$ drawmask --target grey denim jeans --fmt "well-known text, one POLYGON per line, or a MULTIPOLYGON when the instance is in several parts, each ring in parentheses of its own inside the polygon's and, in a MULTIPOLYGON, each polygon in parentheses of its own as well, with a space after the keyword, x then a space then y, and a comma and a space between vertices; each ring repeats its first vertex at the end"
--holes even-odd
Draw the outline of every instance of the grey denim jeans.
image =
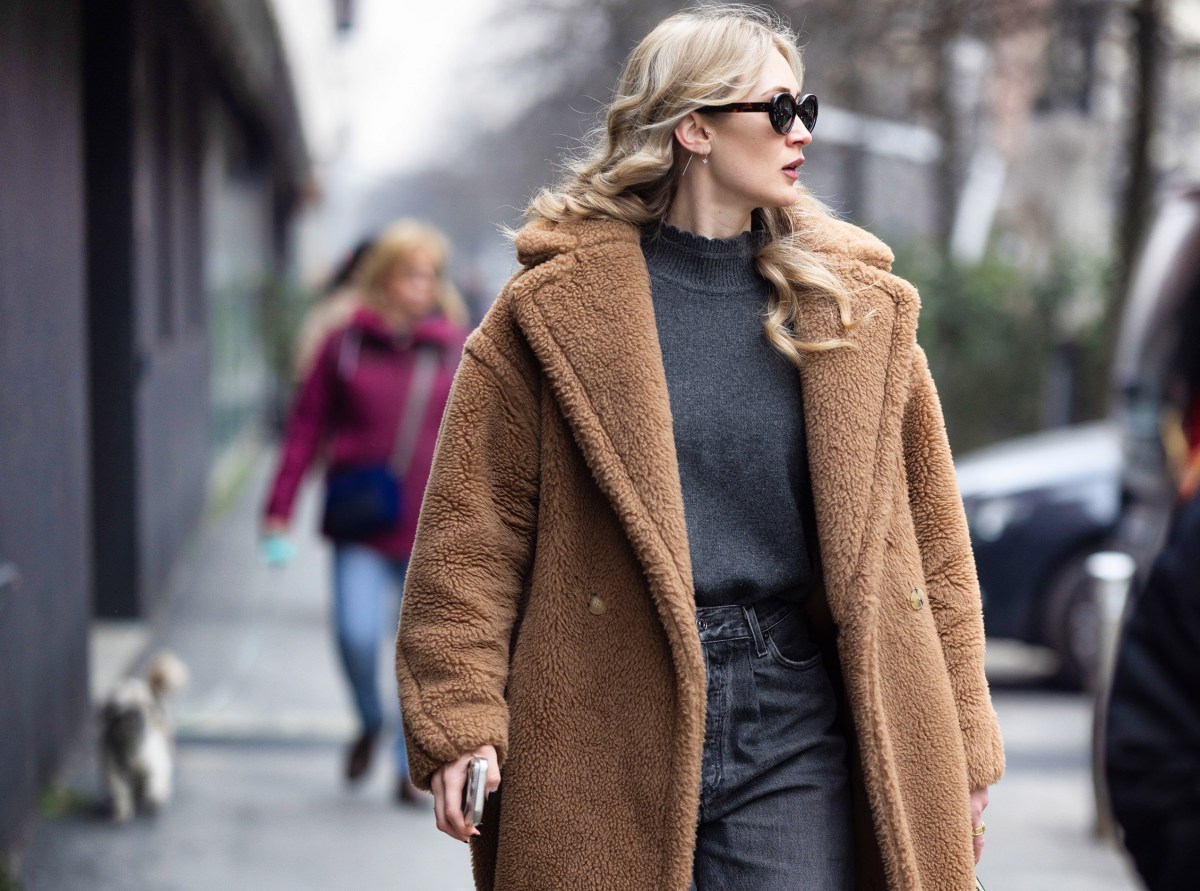
POLYGON ((837 699, 816 643, 811 639, 802 610, 791 604, 769 601, 753 607, 729 606, 697 609, 697 621, 707 672, 707 720, 702 766, 701 799, 692 891, 845 891, 853 886, 850 798, 845 739, 838 720, 837 699))

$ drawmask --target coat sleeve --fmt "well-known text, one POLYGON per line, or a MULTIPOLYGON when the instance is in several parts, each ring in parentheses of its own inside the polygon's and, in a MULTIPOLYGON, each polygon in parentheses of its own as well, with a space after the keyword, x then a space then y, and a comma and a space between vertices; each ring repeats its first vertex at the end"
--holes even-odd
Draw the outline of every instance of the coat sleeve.
POLYGON ((518 350, 499 349, 480 331, 469 340, 444 415, 407 574, 396 648, 396 668, 412 779, 420 788, 428 788, 433 773, 442 765, 486 743, 496 747, 501 766, 507 754, 508 712, 505 697, 511 639, 532 556, 536 517, 539 468, 538 384, 533 361, 518 350))
POLYGON ((303 382, 290 412, 278 466, 264 510, 265 516, 290 520, 297 493, 331 425, 332 394, 337 375, 337 356, 342 338, 338 332, 332 332, 327 336, 303 382))
POLYGON ((957 707, 971 789, 988 786, 998 780, 1004 769, 1003 745, 984 670, 985 639, 980 594, 964 511, 956 481, 942 413, 924 352, 917 346, 914 360, 912 384, 904 417, 904 450, 911 511, 920 548, 927 591, 957 707))

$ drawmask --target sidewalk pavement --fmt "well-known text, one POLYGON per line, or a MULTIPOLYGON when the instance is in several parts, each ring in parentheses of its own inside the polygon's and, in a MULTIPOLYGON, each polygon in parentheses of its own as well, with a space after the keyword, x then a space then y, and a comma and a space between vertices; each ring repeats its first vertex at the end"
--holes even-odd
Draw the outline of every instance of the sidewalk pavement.
POLYGON ((988 891, 1136 891, 1141 887, 1125 858, 1093 835, 1095 819, 1090 762, 1092 711, 1089 698, 1082 695, 1015 687, 994 689, 993 695, 1005 741, 1007 773, 992 790, 984 821, 988 824, 987 844, 977 873, 988 891))
MULTIPOLYGON (((262 567, 256 555, 257 510, 266 480, 265 460, 231 510, 207 524, 176 569, 165 615, 155 630, 153 648, 169 646, 189 664, 193 679, 175 706, 179 726, 176 798, 163 813, 119 827, 104 820, 93 727, 66 777, 68 812, 44 819, 33 833, 20 870, 25 891, 187 891, 216 888, 292 891, 353 887, 358 891, 470 891, 468 848, 436 831, 431 811, 395 807, 390 798, 394 777, 382 744, 371 778, 360 788, 346 789, 340 776, 343 747, 356 728, 337 666, 329 622, 328 550, 311 533, 316 496, 310 490, 296 521, 300 558, 283 571, 262 567)), ((1008 751, 1008 774, 992 791, 987 848, 979 875, 991 891, 1133 891, 1137 886, 1122 858, 1090 835, 1092 812, 1088 757, 1090 710, 1085 698, 1017 686, 995 691, 1008 751)), ((992 646, 1005 676, 1027 656, 992 646)), ((381 677, 390 677, 390 641, 382 642, 381 677)))
MULTIPOLYGON (((264 458, 234 505, 202 530, 173 575, 166 608, 150 649, 170 648, 190 666, 191 682, 173 705, 178 727, 175 798, 162 813, 119 827, 106 821, 92 727, 66 777, 68 813, 40 821, 22 858, 21 877, 25 891, 205 891, 216 888, 294 891, 353 887, 359 891, 469 891, 471 887, 468 847, 438 832, 429 808, 397 807, 390 798, 395 779, 388 744, 381 742, 371 774, 361 787, 347 789, 341 777, 343 749, 356 730, 351 703, 340 674, 330 625, 329 550, 313 535, 316 487, 311 487, 296 518, 297 561, 282 570, 262 566, 257 557, 257 514, 266 482, 267 462, 264 458)), ((381 681, 391 679, 391 637, 380 642, 381 681)), ((393 733, 399 715, 389 692, 393 733)))

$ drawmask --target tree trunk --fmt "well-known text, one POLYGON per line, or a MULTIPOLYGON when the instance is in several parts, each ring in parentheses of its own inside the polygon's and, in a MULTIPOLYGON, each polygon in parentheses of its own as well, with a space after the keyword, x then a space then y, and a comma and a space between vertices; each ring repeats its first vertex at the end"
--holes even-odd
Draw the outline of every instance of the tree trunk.
POLYGON ((958 103, 955 51, 957 39, 962 33, 966 6, 958 0, 941 0, 933 4, 934 19, 925 35, 925 43, 933 57, 934 79, 932 101, 935 124, 941 143, 941 153, 933 168, 934 184, 935 232, 940 253, 944 257, 949 257, 958 202, 963 180, 963 155, 958 103))
POLYGON ((1117 220, 1116 270, 1105 322, 1105 349, 1106 365, 1110 365, 1115 352, 1116 340, 1132 280, 1133 267, 1154 206, 1156 177, 1150 152, 1160 101, 1160 73, 1166 49, 1162 33, 1163 0, 1137 0, 1130 9, 1133 28, 1131 35, 1131 57, 1134 79, 1130 113, 1132 125, 1129 147, 1129 169, 1117 220))

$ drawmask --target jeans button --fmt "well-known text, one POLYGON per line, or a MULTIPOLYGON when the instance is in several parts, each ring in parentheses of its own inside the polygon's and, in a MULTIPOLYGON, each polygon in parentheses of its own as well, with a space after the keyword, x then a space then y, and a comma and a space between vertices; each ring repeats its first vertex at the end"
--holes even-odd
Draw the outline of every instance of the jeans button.
POLYGON ((709 627, 707 621, 703 619, 697 619, 697 626, 699 631, 705 631, 709 627))

